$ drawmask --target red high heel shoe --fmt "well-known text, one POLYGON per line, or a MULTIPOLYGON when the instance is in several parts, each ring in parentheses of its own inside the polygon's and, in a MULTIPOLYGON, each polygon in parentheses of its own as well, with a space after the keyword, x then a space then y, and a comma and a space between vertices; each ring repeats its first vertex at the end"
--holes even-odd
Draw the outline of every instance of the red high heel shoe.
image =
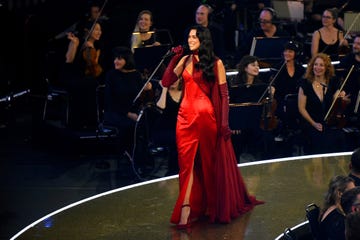
MULTIPOLYGON (((177 224, 177 229, 180 230, 184 230, 191 227, 190 218, 190 212, 189 215, 187 219, 187 223, 183 224, 177 224)), ((190 204, 185 204, 180 208, 189 207, 190 209, 191 211, 190 204)))

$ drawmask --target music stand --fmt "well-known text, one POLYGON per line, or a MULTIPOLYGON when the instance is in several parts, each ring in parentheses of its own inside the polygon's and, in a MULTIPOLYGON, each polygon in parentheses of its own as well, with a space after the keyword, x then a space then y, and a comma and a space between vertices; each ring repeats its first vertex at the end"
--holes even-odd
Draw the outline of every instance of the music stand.
POLYGON ((237 130, 241 129, 258 128, 260 124, 263 103, 259 103, 258 100, 262 94, 268 87, 268 85, 263 83, 258 84, 246 85, 243 84, 234 86, 229 89, 230 104, 229 115, 229 123, 230 129, 237 130))
POLYGON ((248 103, 233 103, 229 104, 230 108, 229 109, 229 125, 230 129, 234 130, 249 129, 259 128, 260 124, 261 117, 262 111, 262 103, 250 102, 246 102, 248 103))
POLYGON ((262 83, 257 83, 259 84, 244 85, 246 84, 234 85, 229 88, 229 95, 230 103, 239 103, 254 102, 254 103, 258 102, 264 91, 268 89, 268 84, 262 83))
MULTIPOLYGON (((162 57, 166 54, 173 44, 173 40, 170 33, 168 29, 160 29, 147 32, 154 36, 154 41, 160 43, 160 46, 156 46, 134 47, 134 57, 137 69, 141 71, 145 69, 150 70, 154 68, 161 61, 162 57)), ((133 37, 139 37, 140 32, 132 32, 133 37)))
POLYGON ((284 46, 287 42, 291 40, 291 38, 289 37, 254 37, 252 43, 251 49, 250 51, 250 55, 255 56, 256 56, 261 60, 278 61, 282 59, 282 54, 284 50, 284 46))
POLYGON ((151 69, 155 67, 161 60, 163 56, 167 53, 170 48, 170 46, 166 45, 162 45, 158 46, 146 47, 139 48, 135 48, 134 51, 134 57, 137 69, 142 72, 144 69, 151 69))

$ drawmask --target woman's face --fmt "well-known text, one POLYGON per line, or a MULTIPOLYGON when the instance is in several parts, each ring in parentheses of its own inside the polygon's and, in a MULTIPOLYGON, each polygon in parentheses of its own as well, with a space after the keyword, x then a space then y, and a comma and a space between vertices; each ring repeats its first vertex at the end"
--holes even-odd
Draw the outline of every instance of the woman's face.
POLYGON ((117 70, 122 70, 126 63, 125 59, 120 57, 116 57, 114 60, 114 68, 117 70))
POLYGON ((284 57, 284 60, 287 61, 291 61, 295 59, 295 51, 290 49, 285 49, 283 53, 284 57))
POLYGON ((253 76, 257 76, 259 73, 259 65, 258 61, 254 61, 256 62, 249 63, 245 68, 245 71, 248 75, 253 76))
POLYGON ((322 22, 323 26, 327 26, 334 25, 336 21, 336 19, 334 19, 332 14, 331 13, 331 12, 325 10, 323 13, 322 18, 322 22))
POLYGON ((99 40, 101 36, 102 33, 100 24, 96 23, 92 32, 91 37, 95 40, 99 40))
POLYGON ((139 30, 140 32, 145 31, 149 31, 151 26, 152 26, 152 23, 150 14, 146 13, 145 13, 141 15, 138 22, 139 30))
POLYGON ((321 58, 317 58, 314 62, 313 70, 314 76, 319 77, 321 77, 325 75, 326 68, 324 60, 321 58))
POLYGON ((188 37, 188 43, 190 51, 193 51, 199 49, 200 45, 200 41, 196 34, 197 31, 195 29, 191 29, 193 30, 190 30, 188 37))

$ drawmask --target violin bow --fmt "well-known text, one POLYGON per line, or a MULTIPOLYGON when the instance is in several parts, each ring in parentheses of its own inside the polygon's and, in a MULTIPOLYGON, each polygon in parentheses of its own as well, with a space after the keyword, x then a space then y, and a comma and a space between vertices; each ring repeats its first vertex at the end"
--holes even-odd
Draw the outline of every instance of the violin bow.
MULTIPOLYGON (((271 90, 271 87, 276 79, 277 79, 278 76, 286 64, 286 61, 284 61, 281 67, 280 67, 278 71, 272 79, 269 84, 268 88, 266 89, 265 90, 257 102, 258 103, 260 103, 264 97, 266 93, 267 92, 272 91, 271 90)), ((271 94, 271 92, 270 92, 270 96, 271 94)))
POLYGON ((354 26, 356 22, 360 15, 360 11, 359 13, 357 13, 356 17, 354 19, 348 29, 344 36, 344 39, 347 37, 351 30, 354 26))
POLYGON ((357 98, 356 103, 354 109, 354 113, 357 114, 358 112, 360 101, 360 89, 357 96, 357 98))
MULTIPOLYGON (((343 43, 349 34, 351 30, 354 26, 356 22, 360 15, 360 12, 359 12, 354 19, 348 29, 344 35, 342 40, 340 41, 339 46, 343 43)), ((326 45, 324 49, 320 52, 323 53, 327 50, 327 49, 329 45, 326 45)))
POLYGON ((103 4, 100 9, 99 13, 95 19, 89 31, 84 39, 84 42, 82 47, 83 49, 85 45, 94 29, 96 24, 98 21, 100 17, 101 16, 106 4, 108 0, 105 0, 103 4))
POLYGON ((326 122, 326 121, 329 116, 331 111, 334 106, 337 99, 339 95, 346 83, 354 68, 354 65, 352 65, 345 79, 342 84, 333 100, 331 105, 327 112, 327 113, 324 118, 324 122, 326 122))

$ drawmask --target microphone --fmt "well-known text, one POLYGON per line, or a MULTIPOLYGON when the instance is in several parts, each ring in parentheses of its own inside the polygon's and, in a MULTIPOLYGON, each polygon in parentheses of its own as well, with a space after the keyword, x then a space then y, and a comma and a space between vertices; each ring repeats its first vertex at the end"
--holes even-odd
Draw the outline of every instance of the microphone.
POLYGON ((324 88, 328 87, 327 86, 326 84, 322 83, 319 84, 324 88))
POLYGON ((145 110, 141 109, 138 115, 138 117, 136 121, 137 122, 139 122, 144 112, 144 111, 145 110))

